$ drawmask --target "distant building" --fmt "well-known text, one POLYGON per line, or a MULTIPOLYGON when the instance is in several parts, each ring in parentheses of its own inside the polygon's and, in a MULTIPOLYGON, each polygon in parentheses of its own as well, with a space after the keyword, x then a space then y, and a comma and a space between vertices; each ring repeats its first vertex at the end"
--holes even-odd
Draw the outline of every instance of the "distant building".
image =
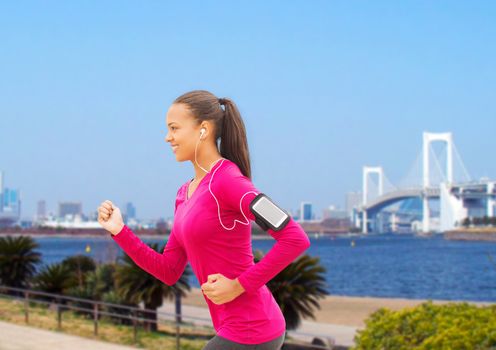
POLYGON ((324 209, 323 211, 323 215, 322 219, 345 219, 349 218, 349 216, 348 212, 337 207, 333 205, 328 206, 330 207, 324 209))
POLYGON ((322 220, 320 224, 324 227, 331 228, 339 228, 344 229, 349 228, 351 224, 350 220, 347 216, 346 218, 327 218, 322 220))
POLYGON ((21 201, 20 190, 11 189, 4 186, 5 184, 4 172, 0 170, 0 227, 8 227, 17 224, 20 218, 21 212, 21 201))
POLYGON ((124 221, 127 225, 128 221, 135 221, 136 219, 136 209, 132 202, 128 202, 127 204, 126 202, 126 210, 124 216, 124 221))
POLYGON ((312 204, 309 202, 301 202, 300 208, 300 221, 309 221, 314 219, 314 217, 312 214, 312 204))
POLYGON ((21 228, 23 228, 24 229, 33 227, 33 222, 30 220, 20 220, 20 224, 21 228))
POLYGON ((168 221, 163 218, 159 218, 156 222, 156 228, 162 230, 167 230, 168 228, 168 221))
POLYGON ((58 215, 60 218, 64 218, 68 215, 73 217, 78 216, 82 217, 82 206, 81 202, 59 202, 58 205, 58 215))
POLYGON ((358 208, 362 203, 362 192, 348 192, 346 195, 346 202, 345 204, 348 215, 351 219, 353 216, 354 208, 358 208))
POLYGON ((20 215, 21 204, 20 197, 20 190, 16 190, 7 188, 4 188, 2 196, 3 197, 2 212, 11 214, 14 216, 19 217, 20 215))
POLYGON ((85 217, 88 221, 97 221, 98 219, 98 211, 94 210, 96 211, 92 211, 87 215, 89 216, 85 217))
POLYGON ((39 200, 37 204, 37 212, 36 216, 37 220, 41 220, 47 217, 46 202, 45 200, 39 200))

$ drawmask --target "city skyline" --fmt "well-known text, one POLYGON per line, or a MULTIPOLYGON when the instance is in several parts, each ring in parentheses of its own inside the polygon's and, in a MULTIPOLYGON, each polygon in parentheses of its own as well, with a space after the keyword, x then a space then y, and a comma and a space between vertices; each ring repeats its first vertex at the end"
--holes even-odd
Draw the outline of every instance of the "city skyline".
MULTIPOLYGON (((73 219, 78 215, 80 219, 89 220, 97 220, 97 210, 93 209, 89 209, 83 210, 83 203, 79 200, 60 200, 56 201, 56 209, 47 205, 47 199, 39 199, 36 203, 36 212, 31 216, 22 215, 21 206, 22 202, 21 189, 15 189, 4 186, 4 171, 0 170, 0 213, 11 214, 19 220, 25 222, 36 222, 48 218, 52 218, 65 219, 68 214, 73 219)), ((300 208, 288 212, 295 218, 303 217, 306 221, 325 218, 328 213, 334 210, 339 210, 340 206, 336 207, 333 205, 323 209, 322 215, 316 215, 311 202, 300 202, 300 208), (302 214, 304 205, 307 205, 306 214, 302 214)), ((120 206, 125 217, 133 219, 140 219, 136 214, 136 208, 131 201, 127 201, 124 205, 116 205, 120 206)), ((146 219, 152 221, 173 219, 173 215, 163 217, 151 218, 146 219)))

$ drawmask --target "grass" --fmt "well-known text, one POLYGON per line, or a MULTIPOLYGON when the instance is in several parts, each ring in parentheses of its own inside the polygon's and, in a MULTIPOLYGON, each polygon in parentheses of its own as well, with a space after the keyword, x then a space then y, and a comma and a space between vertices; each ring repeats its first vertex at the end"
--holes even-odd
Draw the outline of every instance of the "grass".
MULTIPOLYGON (((57 313, 45 304, 30 302, 29 311, 29 321, 27 325, 53 331, 61 331, 65 333, 108 342, 153 350, 176 350, 176 327, 173 321, 160 321, 157 332, 147 332, 140 326, 137 330, 137 343, 134 343, 134 331, 132 326, 113 323, 107 316, 102 316, 98 322, 98 335, 94 336, 94 324, 93 319, 72 310, 65 310, 62 314, 61 330, 58 330, 57 313)), ((215 334, 210 328, 187 326, 181 325, 180 336, 180 350, 200 350, 215 334)), ((24 300, 8 299, 2 296, 0 300, 0 320, 21 325, 26 325, 25 319, 24 300)))

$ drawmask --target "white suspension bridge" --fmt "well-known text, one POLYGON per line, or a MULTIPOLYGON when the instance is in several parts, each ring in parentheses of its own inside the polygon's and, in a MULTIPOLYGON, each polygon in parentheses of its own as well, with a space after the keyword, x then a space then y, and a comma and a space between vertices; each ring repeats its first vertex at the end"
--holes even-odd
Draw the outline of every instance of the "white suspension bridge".
POLYGON ((472 180, 465 166, 453 141, 452 132, 438 133, 423 132, 423 147, 409 173, 396 187, 387 178, 381 166, 363 166, 362 203, 355 211, 354 218, 355 226, 361 228, 363 233, 371 231, 378 231, 377 222, 378 215, 389 207, 406 200, 420 200, 422 204, 421 213, 421 223, 415 228, 415 222, 411 222, 411 228, 425 233, 451 230, 461 223, 468 216, 494 216, 496 197, 496 181, 485 178, 478 180, 472 180), (439 217, 432 217, 431 205, 439 199, 439 217), (433 144, 439 144, 445 148, 437 152, 433 144), (377 183, 373 180, 372 175, 376 175, 377 183))

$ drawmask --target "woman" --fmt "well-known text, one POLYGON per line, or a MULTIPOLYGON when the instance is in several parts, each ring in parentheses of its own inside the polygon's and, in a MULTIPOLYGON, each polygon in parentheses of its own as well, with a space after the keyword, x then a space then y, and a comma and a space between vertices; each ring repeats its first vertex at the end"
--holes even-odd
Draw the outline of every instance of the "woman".
POLYGON ((308 237, 299 224, 291 218, 284 228, 276 231, 269 228, 268 232, 277 242, 258 264, 254 264, 251 243, 251 222, 256 219, 250 208, 251 201, 259 192, 252 183, 249 154, 244 123, 234 102, 226 98, 218 98, 208 91, 195 90, 178 97, 169 108, 166 119, 169 132, 165 138, 171 145, 177 161, 192 161, 196 176, 179 187, 175 202, 174 223, 162 255, 145 244, 123 223, 120 210, 110 201, 104 201, 98 209, 100 223, 123 250, 143 269, 168 285, 172 285, 178 281, 188 261, 201 286, 202 292, 209 308, 216 334, 205 346, 204 350, 242 349, 275 350, 280 349, 284 341, 286 324, 281 310, 266 284, 311 245, 308 237))

